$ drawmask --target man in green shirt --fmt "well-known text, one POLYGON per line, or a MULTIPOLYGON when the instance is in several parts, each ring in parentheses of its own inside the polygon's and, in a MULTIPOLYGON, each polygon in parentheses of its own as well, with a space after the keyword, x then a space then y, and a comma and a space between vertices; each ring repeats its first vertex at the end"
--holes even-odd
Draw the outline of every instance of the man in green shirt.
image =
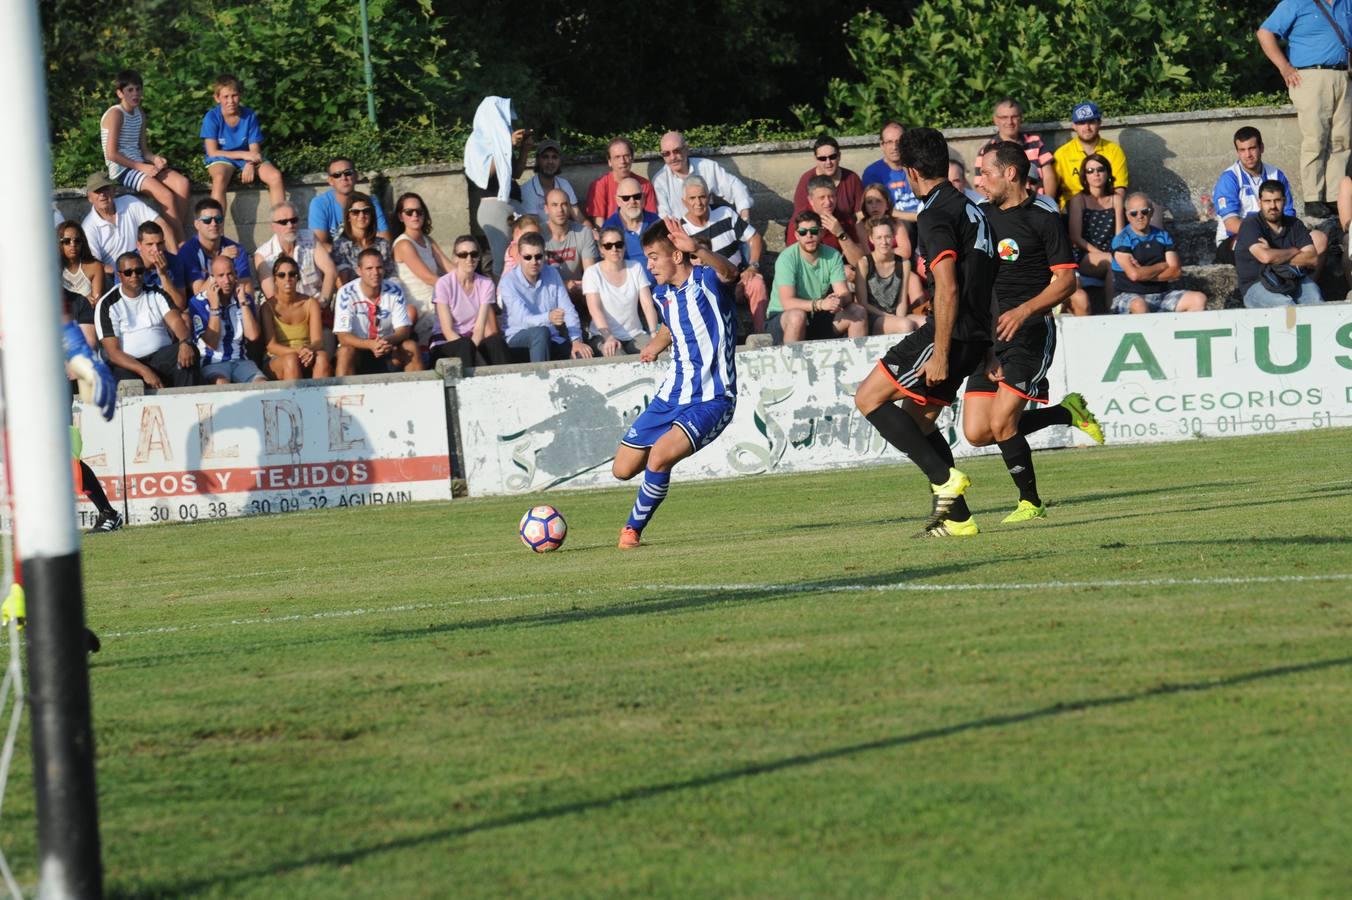
POLYGON ((809 339, 867 336, 867 314, 848 289, 841 252, 821 244, 821 217, 811 209, 799 212, 794 218, 796 242, 787 247, 776 260, 774 281, 769 301, 767 327, 776 344, 787 344, 809 339))

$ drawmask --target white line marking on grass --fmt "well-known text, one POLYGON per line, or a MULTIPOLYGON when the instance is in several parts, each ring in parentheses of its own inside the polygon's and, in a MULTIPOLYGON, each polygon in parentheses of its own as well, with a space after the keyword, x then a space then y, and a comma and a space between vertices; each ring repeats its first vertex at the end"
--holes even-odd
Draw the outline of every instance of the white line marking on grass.
POLYGON ((1336 573, 1323 575, 1305 575, 1193 578, 1112 579, 1088 581, 1054 581, 1042 582, 929 584, 910 582, 899 582, 884 584, 855 584, 833 585, 750 583, 732 584, 648 585, 648 589, 676 591, 776 591, 786 593, 888 592, 939 592, 1036 590, 1131 587, 1207 586, 1338 581, 1352 580, 1352 573, 1336 573))

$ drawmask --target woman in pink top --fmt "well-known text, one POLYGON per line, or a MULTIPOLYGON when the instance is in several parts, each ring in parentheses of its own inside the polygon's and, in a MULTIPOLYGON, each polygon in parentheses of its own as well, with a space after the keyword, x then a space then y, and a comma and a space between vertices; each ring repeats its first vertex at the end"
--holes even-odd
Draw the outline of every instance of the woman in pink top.
POLYGON ((500 365, 509 362, 509 349, 500 331, 496 315, 495 292, 492 280, 476 271, 482 254, 478 244, 472 235, 462 235, 454 239, 451 270, 436 281, 433 300, 439 326, 437 334, 433 336, 429 353, 429 368, 442 358, 459 358, 466 369, 477 364, 500 365))

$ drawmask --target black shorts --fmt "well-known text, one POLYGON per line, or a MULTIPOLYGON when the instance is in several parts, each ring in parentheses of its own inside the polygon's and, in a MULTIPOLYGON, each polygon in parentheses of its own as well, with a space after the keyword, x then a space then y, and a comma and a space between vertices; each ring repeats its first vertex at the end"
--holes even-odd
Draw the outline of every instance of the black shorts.
MULTIPOLYGON (((808 313, 808 320, 804 340, 821 340, 839 337, 834 328, 835 313, 821 311, 813 313, 808 313)), ((784 344, 784 337, 781 319, 782 312, 776 312, 767 318, 766 327, 766 332, 772 336, 774 344, 778 346, 784 344)))
POLYGON ((907 335, 887 352, 878 364, 898 389, 906 396, 922 406, 932 404, 947 406, 953 403, 959 387, 970 374, 985 363, 989 342, 954 340, 950 342, 947 379, 937 384, 927 385, 922 369, 932 356, 934 345, 934 328, 932 320, 907 335))
POLYGON ((1025 324, 1010 343, 996 343, 995 354, 1001 364, 1005 381, 997 383, 990 380, 983 364, 969 377, 964 394, 993 395, 1002 388, 1035 403, 1046 404, 1049 399, 1048 375, 1054 357, 1056 345, 1056 328, 1051 316, 1045 316, 1042 322, 1031 321, 1025 324))

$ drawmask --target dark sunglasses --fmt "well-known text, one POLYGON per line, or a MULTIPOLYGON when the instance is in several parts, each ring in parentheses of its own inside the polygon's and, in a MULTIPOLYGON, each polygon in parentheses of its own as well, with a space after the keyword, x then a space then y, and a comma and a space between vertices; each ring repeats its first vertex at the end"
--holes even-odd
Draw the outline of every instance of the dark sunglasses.
POLYGON ((71 238, 60 238, 60 243, 63 245, 73 245, 81 243, 81 239, 77 237, 71 238))
POLYGON ((520 256, 521 261, 526 262, 535 262, 543 259, 543 254, 536 254, 534 255, 524 255, 520 256))
POLYGON ((274 224, 285 226, 299 223, 299 217, 294 216, 286 218, 274 220, 274 224))
POLYGON ((799 227, 796 232, 800 236, 817 235, 821 232, 821 227, 799 227))
POLYGON ((816 159, 820 162, 840 160, 841 153, 838 152, 824 156, 816 156, 816 159))
POLYGON ((1153 207, 1147 207, 1139 210, 1128 210, 1126 215, 1133 218, 1140 217, 1148 217, 1153 214, 1153 207))
POLYGON ((642 193, 641 193, 626 195, 617 195, 617 199, 620 201, 634 201, 642 199, 642 193))
POLYGON ((622 249, 625 245, 623 241, 616 242, 602 242, 600 245, 602 249, 609 250, 622 249))
POLYGON ((134 267, 120 270, 120 274, 125 277, 130 277, 134 276, 139 277, 144 275, 147 271, 145 267, 134 267))
POLYGON ((351 215, 369 215, 373 212, 371 207, 353 207, 348 210, 351 215))
POLYGON ((425 210, 418 208, 408 208, 400 211, 402 215, 413 216, 411 215, 426 216, 425 210))
POLYGON ((351 178, 355 177, 356 171, 352 168, 348 168, 337 171, 328 173, 328 177, 336 179, 343 178, 351 178))
POLYGON ((453 254, 458 258, 463 259, 477 259, 481 257, 481 252, 477 250, 472 251, 458 251, 453 254))
POLYGON ((213 216, 202 216, 197 219, 204 224, 221 224, 225 221, 223 215, 217 215, 213 216))
POLYGON ((295 270, 287 270, 283 271, 279 271, 275 273, 275 278, 290 280, 299 278, 299 272, 295 270))
POLYGON ((665 150, 661 151, 661 156, 664 158, 671 158, 680 155, 684 155, 685 151, 683 147, 671 150, 665 150))

